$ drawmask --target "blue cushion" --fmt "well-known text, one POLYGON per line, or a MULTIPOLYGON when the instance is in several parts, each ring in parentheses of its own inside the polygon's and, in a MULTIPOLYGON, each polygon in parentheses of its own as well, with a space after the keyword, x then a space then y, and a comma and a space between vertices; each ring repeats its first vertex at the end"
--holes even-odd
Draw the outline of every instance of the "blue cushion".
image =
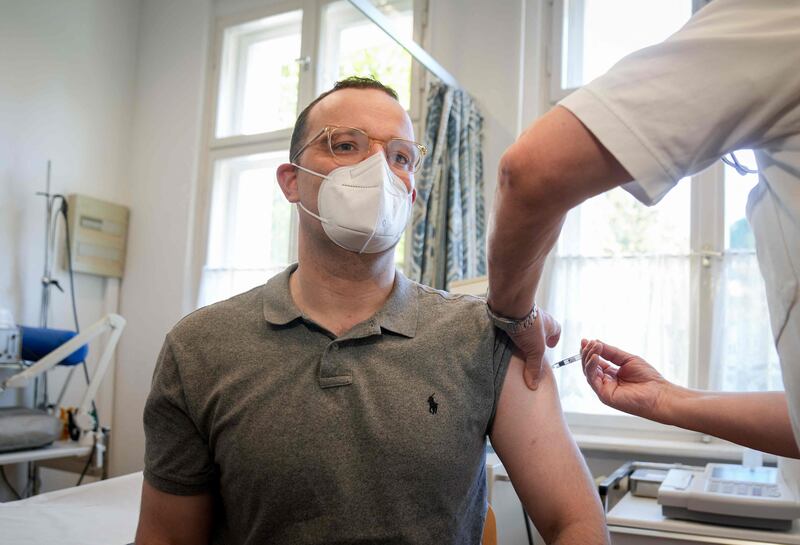
MULTIPOLYGON (((20 326, 22 341, 22 358, 27 361, 37 361, 51 352, 77 335, 75 331, 20 326)), ((61 365, 74 365, 80 363, 85 360, 88 353, 88 346, 85 344, 59 363, 61 365)))

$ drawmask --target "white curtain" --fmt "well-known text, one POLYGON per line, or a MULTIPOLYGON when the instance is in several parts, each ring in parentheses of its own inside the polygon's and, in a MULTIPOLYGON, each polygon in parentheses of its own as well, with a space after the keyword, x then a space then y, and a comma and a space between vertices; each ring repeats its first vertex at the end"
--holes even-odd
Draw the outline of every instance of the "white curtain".
POLYGON ((783 386, 778 358, 771 331, 763 279, 760 273, 755 252, 729 252, 723 257, 715 290, 715 305, 712 341, 710 387, 715 390, 745 391, 782 390, 783 386))
POLYGON ((198 296, 198 307, 220 301, 264 283, 287 266, 292 254, 292 218, 295 213, 278 186, 275 173, 278 165, 286 160, 288 150, 216 160, 214 167, 214 182, 211 200, 206 261, 202 271, 198 296))
MULTIPOLYGON (((581 337, 598 338, 629 352, 642 355, 670 380, 685 385, 689 377, 690 257, 680 256, 593 257, 573 256, 554 256, 548 277, 546 309, 561 321, 562 339, 552 356, 555 360, 579 353, 581 337)), ((564 411, 584 413, 616 413, 600 403, 587 385, 579 364, 558 369, 557 376, 564 411)))
POLYGON ((204 267, 202 273, 198 301, 198 307, 205 306, 228 298, 236 294, 242 293, 265 283, 268 279, 284 270, 287 265, 282 264, 276 267, 259 269, 233 269, 204 267))

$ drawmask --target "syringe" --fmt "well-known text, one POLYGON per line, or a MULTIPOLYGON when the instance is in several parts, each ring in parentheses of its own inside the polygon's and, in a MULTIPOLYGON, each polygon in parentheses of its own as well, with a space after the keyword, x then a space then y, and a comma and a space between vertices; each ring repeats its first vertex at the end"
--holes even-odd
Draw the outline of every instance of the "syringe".
POLYGON ((555 368, 559 368, 567 365, 573 362, 581 360, 582 358, 581 353, 576 355, 572 356, 554 363, 551 367, 555 369, 555 368))

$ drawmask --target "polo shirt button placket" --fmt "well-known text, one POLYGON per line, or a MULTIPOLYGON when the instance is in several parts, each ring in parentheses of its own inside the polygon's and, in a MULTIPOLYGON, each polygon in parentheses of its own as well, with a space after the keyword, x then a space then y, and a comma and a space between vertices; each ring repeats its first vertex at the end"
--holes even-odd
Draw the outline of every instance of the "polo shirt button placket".
POLYGON ((352 378, 348 375, 338 375, 336 371, 338 367, 338 361, 335 356, 339 350, 339 343, 333 341, 328 346, 322 356, 320 374, 320 382, 323 387, 331 387, 348 385, 352 383, 352 378))

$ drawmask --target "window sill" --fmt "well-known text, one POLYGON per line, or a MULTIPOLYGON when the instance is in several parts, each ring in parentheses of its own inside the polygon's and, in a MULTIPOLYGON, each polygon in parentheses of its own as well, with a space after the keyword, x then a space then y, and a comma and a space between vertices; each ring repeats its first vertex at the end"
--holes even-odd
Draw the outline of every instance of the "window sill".
MULTIPOLYGON (((572 434, 582 451, 612 453, 636 454, 677 458, 712 459, 729 461, 739 463, 741 460, 743 448, 734 444, 714 439, 707 443, 696 441, 624 437, 583 433, 572 434)), ((778 460, 774 455, 764 454, 764 462, 774 464, 778 460)))

